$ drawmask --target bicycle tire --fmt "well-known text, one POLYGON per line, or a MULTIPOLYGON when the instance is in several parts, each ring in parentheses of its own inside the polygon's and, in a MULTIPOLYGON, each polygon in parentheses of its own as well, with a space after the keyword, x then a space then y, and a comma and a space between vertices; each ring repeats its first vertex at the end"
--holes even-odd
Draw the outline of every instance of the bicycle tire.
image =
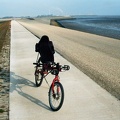
POLYGON ((54 85, 54 93, 53 95, 52 84, 49 90, 49 104, 51 108, 53 111, 57 111, 62 107, 64 99, 64 90, 62 84, 58 82, 55 82, 54 85), (57 85, 57 89, 59 86, 59 95, 57 92, 56 87, 57 85), (57 104, 58 102, 58 106, 57 104))
POLYGON ((41 73, 37 72, 38 70, 37 66, 36 68, 35 75, 35 83, 37 87, 41 86, 43 79, 43 75, 41 73))

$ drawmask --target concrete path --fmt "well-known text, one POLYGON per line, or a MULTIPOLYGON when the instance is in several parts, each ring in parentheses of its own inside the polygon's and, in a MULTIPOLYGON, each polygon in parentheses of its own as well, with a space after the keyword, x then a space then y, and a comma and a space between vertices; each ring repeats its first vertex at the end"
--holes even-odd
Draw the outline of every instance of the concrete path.
MULTIPOLYGON (((37 54, 34 49, 35 43, 39 41, 36 37, 15 21, 12 21, 11 26, 11 47, 10 70, 10 76, 11 74, 10 81, 10 111, 9 116, 10 120, 120 120, 120 102, 106 91, 99 86, 92 80, 67 61, 58 54, 56 52, 55 56, 55 60, 56 62, 60 62, 62 65, 67 64, 71 67, 70 71, 66 72, 60 73, 61 82, 63 85, 65 93, 65 97, 63 106, 62 107, 58 112, 54 112, 49 108, 48 97, 49 86, 47 85, 45 81, 43 81, 43 83, 41 87, 37 88, 34 83, 34 66, 31 64, 36 61, 37 54)), ((52 78, 55 76, 49 75, 47 79, 50 85, 52 78)))

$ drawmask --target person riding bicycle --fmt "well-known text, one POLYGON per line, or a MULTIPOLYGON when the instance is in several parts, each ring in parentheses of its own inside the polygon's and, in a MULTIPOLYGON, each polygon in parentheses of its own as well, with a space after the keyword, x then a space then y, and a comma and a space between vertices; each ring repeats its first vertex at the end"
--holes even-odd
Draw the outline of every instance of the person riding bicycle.
POLYGON ((54 47, 52 41, 50 41, 48 36, 44 35, 45 36, 42 36, 38 44, 39 49, 38 50, 39 54, 40 52, 40 57, 38 61, 39 63, 41 61, 43 63, 54 62, 54 54, 55 52, 54 47))
POLYGON ((35 69, 35 74, 34 72, 35 78, 35 83, 37 87, 41 86, 41 85, 43 81, 44 78, 49 87, 49 93, 48 91, 49 100, 49 104, 51 108, 53 111, 57 111, 62 107, 64 99, 64 89, 61 83, 60 82, 59 72, 62 72, 62 70, 67 71, 65 70, 69 70, 70 67, 67 65, 65 65, 63 66, 58 63, 55 63, 54 60, 54 54, 55 52, 54 47, 52 41, 49 41, 49 40, 48 36, 44 35, 40 40, 38 44, 37 42, 35 45, 35 52, 38 52, 38 54, 37 58, 36 63, 33 63, 35 66, 36 64, 35 69), (55 76, 51 84, 50 86, 45 77, 50 73, 55 76), (40 54, 40 59, 39 56, 40 54), (38 59, 39 58, 39 61, 38 59))

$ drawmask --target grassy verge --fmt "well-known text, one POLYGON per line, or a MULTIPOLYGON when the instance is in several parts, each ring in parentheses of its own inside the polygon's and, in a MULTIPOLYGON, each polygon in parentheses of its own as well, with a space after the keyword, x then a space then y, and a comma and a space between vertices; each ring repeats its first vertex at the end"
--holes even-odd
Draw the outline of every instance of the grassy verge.
POLYGON ((0 119, 4 120, 8 120, 9 118, 9 91, 10 75, 10 23, 12 22, 8 21, 3 21, 1 22, 0 23, 0 119))
POLYGON ((9 29, 10 21, 4 21, 0 22, 0 53, 1 51, 1 50, 3 46, 3 45, 6 41, 5 40, 6 34, 9 29))

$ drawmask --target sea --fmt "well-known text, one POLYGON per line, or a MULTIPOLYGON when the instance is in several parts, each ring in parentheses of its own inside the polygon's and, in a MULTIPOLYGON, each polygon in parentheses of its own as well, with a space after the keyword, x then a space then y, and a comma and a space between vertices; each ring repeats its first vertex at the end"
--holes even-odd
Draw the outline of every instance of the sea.
POLYGON ((71 19, 57 20, 57 23, 58 21, 61 25, 62 26, 66 28, 80 31, 85 32, 91 33, 92 34, 96 34, 102 36, 113 38, 120 40, 120 16, 98 16, 88 15, 82 16, 83 15, 79 16, 72 16, 72 18, 71 19))

